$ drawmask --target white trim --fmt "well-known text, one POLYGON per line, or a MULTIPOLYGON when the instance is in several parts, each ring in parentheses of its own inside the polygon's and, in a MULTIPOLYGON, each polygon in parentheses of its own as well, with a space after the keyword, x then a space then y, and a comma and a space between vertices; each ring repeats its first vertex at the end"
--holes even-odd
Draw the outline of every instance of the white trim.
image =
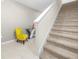
POLYGON ((16 40, 8 40, 10 41, 2 42, 1 45, 3 45, 8 44, 15 41, 16 40))

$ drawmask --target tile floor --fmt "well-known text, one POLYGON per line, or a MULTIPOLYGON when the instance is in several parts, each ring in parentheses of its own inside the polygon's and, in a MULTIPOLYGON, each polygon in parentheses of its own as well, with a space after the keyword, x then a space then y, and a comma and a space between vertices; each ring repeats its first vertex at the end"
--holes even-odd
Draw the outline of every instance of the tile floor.
POLYGON ((34 51, 35 50, 33 45, 33 41, 31 40, 29 40, 29 41, 24 44, 24 45, 20 43, 18 43, 15 41, 12 42, 7 44, 1 45, 1 56, 2 58, 0 59, 39 59, 36 55, 34 51))

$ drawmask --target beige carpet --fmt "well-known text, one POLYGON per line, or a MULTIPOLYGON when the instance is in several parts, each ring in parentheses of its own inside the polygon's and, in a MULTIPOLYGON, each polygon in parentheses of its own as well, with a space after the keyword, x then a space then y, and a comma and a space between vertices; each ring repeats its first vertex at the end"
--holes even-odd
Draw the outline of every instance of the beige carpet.
POLYGON ((41 54, 40 58, 43 59, 77 59, 78 55, 77 57, 78 53, 78 46, 77 48, 78 44, 77 40, 78 41, 77 35, 78 29, 77 31, 78 25, 77 26, 78 22, 78 19, 77 21, 78 15, 77 14, 78 12, 77 7, 78 9, 77 2, 73 2, 68 4, 63 5, 58 16, 58 18, 57 18, 55 23, 54 26, 50 32, 49 37, 48 36, 47 41, 45 45, 44 44, 44 49, 42 53, 41 54))

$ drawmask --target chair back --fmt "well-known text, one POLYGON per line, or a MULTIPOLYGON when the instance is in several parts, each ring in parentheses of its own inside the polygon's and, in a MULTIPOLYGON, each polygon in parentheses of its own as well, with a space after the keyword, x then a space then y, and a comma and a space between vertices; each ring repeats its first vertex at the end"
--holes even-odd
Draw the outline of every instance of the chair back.
POLYGON ((16 36, 21 34, 22 33, 22 29, 20 28, 16 28, 16 36))

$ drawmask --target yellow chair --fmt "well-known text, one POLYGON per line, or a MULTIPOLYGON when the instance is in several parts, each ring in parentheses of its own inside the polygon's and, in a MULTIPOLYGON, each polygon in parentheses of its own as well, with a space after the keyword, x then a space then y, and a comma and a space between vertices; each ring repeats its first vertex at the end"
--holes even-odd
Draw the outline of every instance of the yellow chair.
POLYGON ((16 32, 15 30, 16 34, 17 42, 20 41, 24 42, 23 43, 23 45, 28 38, 28 35, 27 34, 23 34, 22 29, 20 28, 16 28, 16 32))

